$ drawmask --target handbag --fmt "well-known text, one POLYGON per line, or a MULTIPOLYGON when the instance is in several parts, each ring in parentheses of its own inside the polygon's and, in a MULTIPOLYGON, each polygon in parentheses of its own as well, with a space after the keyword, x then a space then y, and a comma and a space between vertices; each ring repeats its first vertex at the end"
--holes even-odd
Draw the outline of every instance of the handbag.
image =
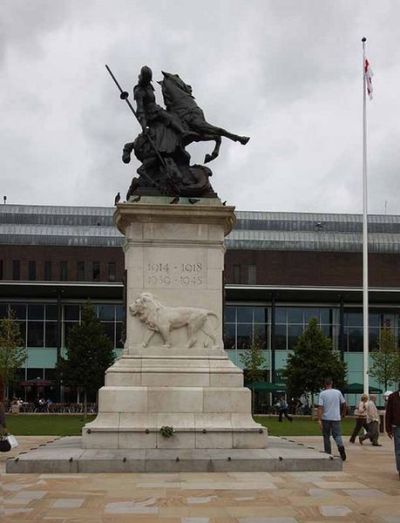
POLYGON ((11 449, 11 444, 7 437, 8 436, 0 436, 0 452, 9 452, 11 449))

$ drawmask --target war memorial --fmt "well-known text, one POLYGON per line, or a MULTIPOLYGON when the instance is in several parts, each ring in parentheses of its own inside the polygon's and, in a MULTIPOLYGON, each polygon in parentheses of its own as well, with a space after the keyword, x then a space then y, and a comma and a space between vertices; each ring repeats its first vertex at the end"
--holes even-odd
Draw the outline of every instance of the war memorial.
POLYGON ((95 420, 84 426, 81 437, 62 438, 7 462, 7 472, 177 472, 342 470, 340 459, 276 438, 269 438, 266 429, 254 421, 251 414, 251 393, 243 384, 243 371, 229 359, 223 345, 223 298, 224 238, 231 230, 235 221, 234 207, 224 204, 214 191, 210 182, 211 171, 206 165, 191 165, 186 146, 195 141, 214 141, 216 146, 203 162, 208 164, 218 156, 222 136, 245 146, 249 139, 208 123, 203 112, 197 105, 191 89, 178 75, 164 72, 161 84, 165 108, 156 103, 150 67, 143 66, 133 91, 134 107, 108 67, 109 72, 120 91, 120 95, 139 122, 142 130, 135 140, 123 147, 123 161, 129 164, 132 151, 141 164, 132 181, 125 201, 117 204, 114 219, 115 225, 124 236, 123 250, 125 255, 127 320, 125 345, 121 357, 106 371, 104 387, 100 388, 98 414, 95 420))

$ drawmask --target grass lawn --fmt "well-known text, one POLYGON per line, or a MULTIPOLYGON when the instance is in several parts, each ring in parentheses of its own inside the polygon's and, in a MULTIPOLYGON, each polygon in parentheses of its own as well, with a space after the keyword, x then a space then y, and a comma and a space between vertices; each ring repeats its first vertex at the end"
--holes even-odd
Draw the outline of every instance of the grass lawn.
POLYGON ((74 415, 63 415, 41 414, 21 415, 6 415, 7 431, 15 435, 58 435, 62 436, 73 435, 80 435, 82 426, 87 422, 91 421, 96 417, 92 415, 84 419, 82 414, 74 415))
MULTIPOLYGON (((63 415, 37 414, 25 415, 21 414, 19 415, 7 415, 7 428, 10 433, 17 435, 58 435, 62 436, 71 435, 80 435, 82 426, 86 423, 93 420, 95 416, 88 416, 86 422, 83 418, 82 414, 74 415, 63 415)), ((295 417, 292 423, 286 420, 280 423, 276 417, 271 417, 256 416, 255 420, 268 428, 269 434, 276 436, 290 436, 321 435, 320 429, 316 420, 312 420, 308 417, 295 417)), ((342 431, 343 435, 350 435, 353 429, 355 423, 355 419, 345 419, 342 423, 342 431)))
MULTIPOLYGON (((321 433, 317 420, 313 420, 309 417, 295 417, 291 423, 286 419, 280 423, 277 417, 269 418, 271 417, 255 416, 255 420, 268 428, 268 434, 275 436, 304 436, 321 435, 321 433)), ((355 419, 350 418, 342 420, 342 435, 349 435, 352 433, 355 423, 355 419)))

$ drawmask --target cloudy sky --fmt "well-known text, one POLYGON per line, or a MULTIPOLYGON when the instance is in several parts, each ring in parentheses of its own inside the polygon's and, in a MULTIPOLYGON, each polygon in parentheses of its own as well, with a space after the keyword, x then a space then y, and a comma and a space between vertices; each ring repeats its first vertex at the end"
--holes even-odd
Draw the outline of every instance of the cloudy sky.
MULTIPOLYGON (((252 138, 246 147, 223 139, 220 157, 210 165, 213 171, 213 185, 222 199, 242 210, 333 212, 362 212, 362 35, 367 37, 367 54, 374 72, 374 100, 368 103, 368 157, 369 213, 400 213, 400 2, 392 0, 139 0, 2 0, 0 7, 0 163, 1 196, 7 195, 9 203, 110 206, 117 191, 125 194, 138 163, 124 165, 121 161, 121 147, 137 135, 140 129, 107 74, 103 64, 109 64, 125 89, 131 91, 141 65, 148 64, 153 70, 155 79, 161 79, 161 70, 177 73, 189 84, 208 121, 252 138)), ((212 147, 211 143, 190 146, 193 162, 199 162, 212 147)), ((157 88, 158 102, 163 101, 157 88)))

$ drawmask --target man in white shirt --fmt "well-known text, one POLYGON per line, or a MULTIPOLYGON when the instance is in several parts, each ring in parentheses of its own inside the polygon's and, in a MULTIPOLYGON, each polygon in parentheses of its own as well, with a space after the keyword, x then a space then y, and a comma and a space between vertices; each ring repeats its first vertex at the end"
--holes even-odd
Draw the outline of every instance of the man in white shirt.
POLYGON ((367 423, 367 433, 359 437, 359 441, 362 446, 364 439, 370 439, 373 446, 382 446, 378 443, 379 433, 379 427, 380 419, 378 411, 375 403, 376 401, 376 394, 370 394, 370 398, 366 405, 367 423))
POLYGON ((342 460, 346 461, 346 454, 341 433, 341 419, 346 415, 346 403, 342 393, 338 390, 332 387, 333 383, 331 378, 327 378, 325 381, 325 389, 320 393, 318 405, 318 421, 323 435, 324 445, 324 451, 329 454, 331 454, 331 443, 330 439, 331 435, 335 441, 342 460))

